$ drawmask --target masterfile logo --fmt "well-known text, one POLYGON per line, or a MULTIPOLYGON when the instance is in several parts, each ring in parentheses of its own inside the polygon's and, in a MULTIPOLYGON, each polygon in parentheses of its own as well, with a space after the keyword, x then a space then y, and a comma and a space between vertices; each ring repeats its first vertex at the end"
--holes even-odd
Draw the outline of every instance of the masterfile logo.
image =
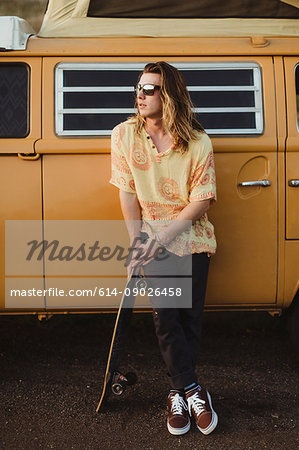
MULTIPOLYGON (((6 221, 5 245, 6 308, 106 308, 117 308, 125 289, 128 267, 133 258, 143 258, 142 261, 146 261, 147 254, 140 254, 139 244, 148 241, 153 247, 155 231, 167 226, 167 222, 146 223, 146 234, 144 231, 145 223, 141 221, 134 221, 134 229, 141 229, 139 234, 130 245, 127 228, 129 223, 121 220, 109 221, 80 221, 66 220, 40 221, 36 220, 20 221, 6 221)), ((185 298, 184 307, 187 307, 191 282, 192 266, 191 262, 190 239, 191 221, 186 221, 185 231, 179 236, 181 242, 185 242, 185 252, 190 254, 184 258, 185 263, 178 268, 177 258, 161 246, 155 251, 154 259, 155 265, 150 266, 154 267, 147 290, 135 291, 137 308, 150 308, 156 298, 161 298, 170 307, 178 306, 177 302, 185 298), (182 280, 178 282, 178 275, 182 280)))

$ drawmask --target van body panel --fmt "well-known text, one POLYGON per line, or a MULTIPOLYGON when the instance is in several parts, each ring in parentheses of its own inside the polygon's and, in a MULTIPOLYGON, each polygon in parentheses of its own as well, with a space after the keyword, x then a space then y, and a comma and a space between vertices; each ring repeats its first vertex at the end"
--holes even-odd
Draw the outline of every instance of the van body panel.
POLYGON ((79 154, 86 153, 106 154, 110 154, 110 139, 105 138, 101 137, 96 138, 58 138, 54 137, 56 138, 43 139, 36 141, 35 146, 35 150, 37 153, 44 154, 79 153, 79 154))
MULTIPOLYGON (((259 44, 254 41, 255 35, 251 36, 249 33, 248 37, 178 37, 125 37, 118 38, 114 37, 88 38, 50 38, 30 37, 28 41, 26 52, 30 56, 53 56, 57 55, 74 56, 116 56, 114 57, 127 56, 132 57, 146 55, 152 59, 155 55, 164 57, 182 54, 190 56, 231 55, 235 56, 260 55, 270 56, 277 55, 298 55, 299 37, 284 37, 270 36, 265 38, 265 42, 259 44)), ((13 57, 24 57, 24 51, 13 51, 9 53, 13 57)))
POLYGON ((42 58, 25 57, 23 52, 22 57, 15 58, 10 56, 8 57, 0 56, 0 64, 18 63, 22 63, 27 65, 29 69, 29 91, 28 102, 29 124, 29 134, 23 138, 1 138, 0 143, 0 153, 34 153, 34 144, 36 140, 41 138, 41 64, 42 58))
POLYGON ((118 190, 109 183, 110 175, 110 155, 95 155, 86 154, 74 155, 44 155, 43 169, 44 191, 43 202, 44 220, 121 220, 122 216, 119 203, 118 190))
MULTIPOLYGON (((110 154, 110 139, 100 136, 96 138, 91 137, 85 138, 71 138, 59 137, 39 140, 35 142, 35 152, 42 154, 73 153, 89 153, 110 154)), ((242 147, 242 153, 248 153, 258 151, 260 147, 260 141, 262 144, 263 152, 273 152, 273 148, 277 146, 276 140, 272 137, 258 136, 253 139, 246 136, 242 137, 235 136, 230 139, 227 137, 211 137, 213 142, 214 151, 226 153, 238 153, 242 147)))
MULTIPOLYGON (((10 285, 14 289, 18 288, 21 282, 20 277, 13 273, 7 274, 5 269, 5 220, 20 220, 24 221, 31 220, 42 220, 42 203, 41 198, 42 194, 41 175, 41 158, 34 160, 22 160, 16 155, 1 155, 0 168, 0 186, 1 194, 0 213, 0 232, 1 240, 0 269, 1 273, 0 284, 0 309, 16 307, 5 293, 5 287, 8 289, 10 285)), ((22 279, 27 286, 31 284, 41 289, 43 284, 43 265, 41 260, 38 269, 40 277, 22 279)), ((12 257, 16 257, 18 249, 14 249, 6 254, 7 258, 12 257)), ((37 307, 43 306, 43 299, 39 298, 39 303, 37 307)), ((26 297, 24 302, 21 307, 26 308, 26 297)), ((19 232, 22 233, 22 226, 19 232)))

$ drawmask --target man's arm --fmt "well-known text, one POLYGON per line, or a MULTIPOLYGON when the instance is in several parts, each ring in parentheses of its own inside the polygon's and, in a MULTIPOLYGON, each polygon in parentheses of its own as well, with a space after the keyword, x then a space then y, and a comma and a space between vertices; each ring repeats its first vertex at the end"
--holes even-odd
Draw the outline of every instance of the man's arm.
POLYGON ((172 222, 168 227, 156 234, 157 240, 152 241, 153 240, 149 240, 145 243, 140 245, 139 247, 147 257, 145 261, 138 259, 132 262, 132 267, 143 264, 144 266, 153 260, 156 254, 157 249, 162 245, 166 245, 170 243, 175 237, 184 231, 190 228, 190 222, 185 221, 191 221, 194 223, 203 216, 208 209, 210 205, 210 199, 190 202, 179 214, 172 222))
POLYGON ((140 236, 141 226, 141 208, 136 194, 127 192, 120 190, 119 195, 122 213, 128 230, 130 241, 131 246, 135 238, 140 236))
POLYGON ((166 245, 172 241, 177 235, 190 228, 190 225, 184 221, 192 221, 192 225, 205 214, 209 208, 210 204, 210 199, 206 200, 198 201, 193 201, 188 204, 179 214, 171 224, 165 229, 159 232, 157 236, 159 243, 166 245))

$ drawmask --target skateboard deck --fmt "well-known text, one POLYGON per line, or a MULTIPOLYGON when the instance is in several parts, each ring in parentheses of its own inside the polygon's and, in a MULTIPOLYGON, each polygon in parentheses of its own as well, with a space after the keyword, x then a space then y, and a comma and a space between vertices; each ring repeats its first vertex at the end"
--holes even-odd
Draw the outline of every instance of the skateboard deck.
POLYGON ((135 373, 122 374, 118 369, 119 363, 122 355, 124 340, 124 336, 130 320, 135 301, 136 293, 132 290, 135 288, 144 288, 146 284, 141 274, 137 276, 133 269, 127 281, 126 286, 123 292, 114 327, 108 358, 102 391, 99 403, 95 412, 99 412, 100 408, 105 404, 107 399, 111 392, 115 395, 121 395, 127 386, 134 384, 137 380, 135 373))

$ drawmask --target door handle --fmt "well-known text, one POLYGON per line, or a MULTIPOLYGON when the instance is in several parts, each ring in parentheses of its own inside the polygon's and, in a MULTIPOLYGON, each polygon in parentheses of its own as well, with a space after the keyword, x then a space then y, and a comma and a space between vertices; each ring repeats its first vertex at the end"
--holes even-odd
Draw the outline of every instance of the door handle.
POLYGON ((27 154, 18 153, 18 157, 23 160, 34 161, 40 158, 40 154, 39 153, 27 154))
POLYGON ((259 186, 266 187, 271 185, 271 181, 270 180, 262 179, 264 180, 251 181, 247 181, 241 182, 240 181, 239 186, 245 186, 243 187, 250 186, 259 186))
POLYGON ((292 187, 299 187, 299 179, 293 179, 288 181, 288 185, 292 187))

